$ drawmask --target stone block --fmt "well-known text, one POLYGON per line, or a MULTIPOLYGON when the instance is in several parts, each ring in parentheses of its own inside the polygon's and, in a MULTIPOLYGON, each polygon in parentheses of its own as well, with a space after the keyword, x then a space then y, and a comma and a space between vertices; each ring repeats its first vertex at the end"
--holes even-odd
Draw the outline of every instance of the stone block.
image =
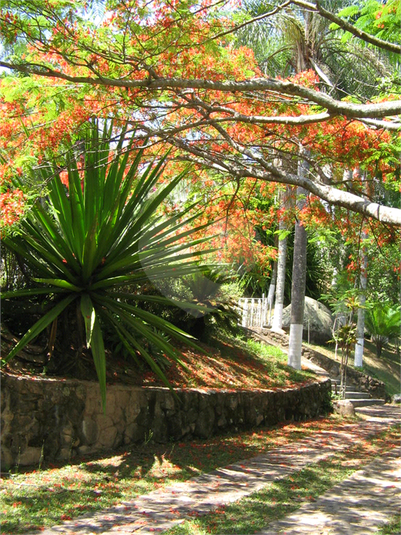
POLYGON ((334 401, 333 405, 335 412, 344 417, 351 417, 355 416, 355 410, 354 406, 352 402, 348 400, 340 400, 335 402, 334 401))
POLYGON ((20 454, 17 460, 21 466, 34 465, 39 464, 41 458, 42 452, 42 448, 36 447, 26 447, 20 454))
POLYGON ((116 447, 117 429, 112 425, 110 426, 101 428, 98 435, 96 444, 98 444, 99 448, 103 450, 110 450, 114 447, 116 447))
POLYGON ((87 445, 94 444, 96 443, 98 436, 98 427, 95 421, 90 418, 85 418, 82 422, 81 428, 83 437, 83 443, 87 445))
POLYGON ((195 435, 201 438, 209 438, 213 433, 214 426, 215 420, 215 414, 213 408, 209 406, 204 410, 200 413, 195 425, 195 435))
POLYGON ((123 441, 125 445, 132 443, 136 443, 141 442, 144 440, 145 434, 145 429, 137 424, 135 423, 130 423, 125 429, 124 438, 123 436, 123 441))

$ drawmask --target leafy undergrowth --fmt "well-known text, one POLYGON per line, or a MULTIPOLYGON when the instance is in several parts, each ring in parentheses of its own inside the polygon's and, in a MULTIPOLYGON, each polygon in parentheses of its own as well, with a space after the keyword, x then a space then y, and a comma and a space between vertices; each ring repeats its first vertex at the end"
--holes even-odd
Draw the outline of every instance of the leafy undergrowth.
POLYGON ((377 535, 399 535, 401 532, 401 514, 397 514, 384 526, 377 533, 377 535))
MULTIPOLYGON (((169 382, 173 387, 182 388, 264 389, 290 387, 311 381, 315 378, 314 374, 306 370, 297 371, 287 366, 287 357, 285 353, 277 348, 249 340, 231 339, 227 338, 223 340, 212 340, 213 347, 200 344, 205 352, 198 351, 184 346, 179 347, 181 366, 167 357, 162 357, 163 370, 169 382)), ((163 382, 150 369, 145 367, 141 368, 132 358, 108 358, 107 369, 107 384, 126 384, 140 386, 164 386, 163 382)), ((33 374, 38 373, 20 365, 22 361, 15 360, 10 362, 8 373, 33 374)), ((97 380, 93 368, 91 376, 79 378, 97 380)))
MULTIPOLYGON (((176 527, 165 532, 168 535, 189 535, 230 534, 234 533, 238 535, 254 533, 266 527, 271 522, 281 519, 295 511, 305 504, 316 501, 323 493, 350 476, 354 472, 361 469, 379 455, 394 448, 398 448, 401 436, 399 428, 393 428, 374 439, 355 446, 346 451, 337 452, 333 457, 308 466, 286 478, 273 482, 260 491, 229 505, 220 508, 213 513, 188 520, 176 527)), ((379 533, 388 534, 399 533, 399 519, 394 519, 379 533)))
MULTIPOLYGON (((371 342, 365 339, 364 348, 363 365, 362 372, 385 382, 386 390, 389 395, 398 394, 401 392, 401 380, 400 359, 394 347, 390 346, 383 349, 382 356, 378 358, 375 351, 375 345, 371 342)), ((335 359, 335 354, 334 345, 318 346, 309 344, 307 345, 333 359, 335 359)), ((341 358, 339 350, 337 361, 341 358)), ((352 358, 350 364, 352 367, 352 358)))
POLYGON ((80 459, 68 465, 50 465, 23 472, 14 467, 11 473, 3 474, 0 489, 1 533, 5 535, 22 533, 45 526, 49 527, 83 513, 92 513, 123 502, 178 481, 182 481, 232 463, 261 454, 272 448, 282 446, 318 431, 332 431, 343 428, 345 420, 332 416, 309 422, 294 423, 270 428, 261 428, 253 432, 169 445, 144 444, 109 456, 80 459))

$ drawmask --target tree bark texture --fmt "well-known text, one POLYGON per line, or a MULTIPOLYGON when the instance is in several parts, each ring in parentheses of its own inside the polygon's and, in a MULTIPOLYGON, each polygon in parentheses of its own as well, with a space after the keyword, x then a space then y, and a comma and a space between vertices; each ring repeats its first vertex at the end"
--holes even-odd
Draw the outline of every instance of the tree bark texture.
MULTIPOLYGON (((295 226, 292 278, 291 301, 291 312, 290 333, 288 359, 288 365, 296 369, 301 369, 302 338, 303 332, 304 309, 306 285, 307 251, 307 234, 304 226, 297 220, 295 226)), ((306 203, 307 190, 299 187, 297 190, 297 206, 300 211, 306 203)), ((300 177, 306 176, 310 167, 305 160, 300 160, 298 167, 298 173, 300 177)))
MULTIPOLYGON (((361 294, 359 302, 356 333, 356 337, 357 341, 355 346, 354 361, 354 365, 357 367, 362 367, 363 363, 364 341, 365 315, 366 292, 367 284, 367 269, 368 261, 365 247, 364 247, 362 243, 361 260, 360 283, 361 294)), ((367 234, 364 231, 361 238, 362 242, 367 239, 367 234)))
MULTIPOLYGON (((277 278, 276 295, 272 328, 274 330, 282 330, 282 320, 284 304, 285 277, 286 273, 287 242, 287 237, 283 237, 285 238, 279 239, 278 248, 277 273, 277 278)), ((279 221, 279 231, 286 231, 287 229, 286 223, 279 221)))
POLYGON ((297 221, 295 228, 294 250, 292 279, 291 302, 291 313, 290 336, 289 342, 288 365, 296 369, 301 369, 301 360, 302 342, 306 279, 306 256, 307 236, 305 228, 297 221))

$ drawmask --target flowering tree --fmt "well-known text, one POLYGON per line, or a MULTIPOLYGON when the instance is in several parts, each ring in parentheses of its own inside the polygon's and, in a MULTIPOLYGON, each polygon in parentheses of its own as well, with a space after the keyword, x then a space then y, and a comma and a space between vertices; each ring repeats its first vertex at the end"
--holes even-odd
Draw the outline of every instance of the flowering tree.
MULTIPOLYGON (((235 22, 233 2, 131 2, 127 5, 112 0, 105 3, 36 0, 1 2, 0 33, 4 48, 0 65, 7 70, 1 79, 1 142, 8 156, 3 158, 1 172, 4 190, 16 172, 25 173, 28 165, 37 164, 45 157, 60 157, 64 140, 79 139, 79 126, 93 116, 113 116, 131 123, 154 142, 166 142, 176 148, 171 157, 189 160, 240 180, 246 177, 300 186, 331 205, 338 205, 392 225, 401 225, 401 210, 397 205, 377 196, 377 187, 399 189, 399 168, 398 161, 401 100, 396 90, 388 82, 385 93, 379 89, 369 102, 358 101, 358 95, 341 101, 320 90, 322 79, 314 72, 304 72, 287 79, 271 78, 260 70, 250 49, 232 47, 232 36, 239 27, 254 22, 250 20, 235 22), (354 163, 356 159, 372 172, 371 195, 365 198, 358 183, 343 183, 343 167, 354 163), (283 169, 275 165, 277 155, 286 155, 290 161, 298 151, 299 142, 310 151, 310 172, 301 177, 291 168, 283 169)), ((388 1, 385 18, 380 4, 370 10, 373 24, 362 30, 345 17, 326 11, 320 4, 295 0, 282 3, 263 17, 271 17, 294 3, 336 23, 339 32, 347 32, 366 44, 397 54, 401 51, 396 26, 388 17, 397 17, 398 0, 388 1), (385 28, 391 22, 391 31, 381 34, 372 28, 379 14, 385 28)), ((359 18, 354 12, 351 20, 359 18)))

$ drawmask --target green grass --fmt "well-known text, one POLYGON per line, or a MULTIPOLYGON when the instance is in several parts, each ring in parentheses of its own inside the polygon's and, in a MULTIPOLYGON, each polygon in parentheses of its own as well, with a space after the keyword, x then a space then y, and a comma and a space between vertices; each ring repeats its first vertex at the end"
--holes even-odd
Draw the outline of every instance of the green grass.
MULTIPOLYGON (((230 341, 238 347, 242 349, 253 358, 258 360, 262 363, 270 377, 274 377, 277 386, 281 385, 285 386, 289 382, 302 382, 309 379, 313 379, 317 376, 312 372, 307 370, 296 370, 287 365, 288 358, 287 354, 280 348, 256 341, 251 338, 243 338, 237 337, 234 339, 226 338, 226 349, 223 345, 222 353, 230 354, 230 341)), ((220 341, 219 347, 222 347, 223 341, 220 341)))
POLYGON ((396 515, 389 521, 389 523, 384 526, 376 533, 379 535, 399 535, 401 532, 401 513, 396 515))
MULTIPOLYGON (((235 533, 239 535, 251 534, 264 528, 270 523, 286 516, 300 508, 303 504, 315 501, 325 492, 373 460, 375 456, 399 445, 400 431, 394 428, 388 432, 384 433, 378 438, 363 445, 357 445, 347 451, 337 453, 331 458, 308 466, 286 478, 269 484, 262 490, 225 507, 221 507, 213 513, 186 521, 178 526, 167 531, 165 535, 188 535, 229 534, 235 533)), ((388 534, 399 533, 399 531, 383 531, 383 535, 388 534)), ((398 526, 394 521, 390 526, 398 526)))

